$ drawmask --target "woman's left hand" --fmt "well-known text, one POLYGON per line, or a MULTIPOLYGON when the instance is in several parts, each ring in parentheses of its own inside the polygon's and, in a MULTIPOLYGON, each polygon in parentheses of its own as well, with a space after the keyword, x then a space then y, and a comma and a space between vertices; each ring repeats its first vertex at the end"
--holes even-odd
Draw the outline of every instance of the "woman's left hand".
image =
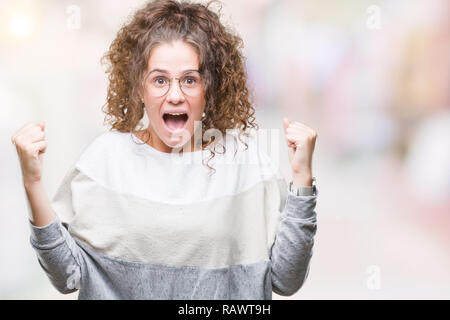
POLYGON ((288 153, 289 159, 293 172, 293 184, 299 186, 312 186, 312 158, 317 137, 318 136, 316 131, 299 122, 293 122, 292 124, 288 118, 283 119, 286 140, 288 147, 288 153))

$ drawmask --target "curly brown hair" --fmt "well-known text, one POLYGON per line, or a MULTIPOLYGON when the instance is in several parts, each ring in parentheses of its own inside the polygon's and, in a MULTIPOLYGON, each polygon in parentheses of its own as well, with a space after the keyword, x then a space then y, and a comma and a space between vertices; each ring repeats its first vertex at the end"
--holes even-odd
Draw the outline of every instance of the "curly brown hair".
MULTIPOLYGON (((100 62, 109 64, 107 70, 109 82, 106 102, 102 109, 105 114, 105 122, 111 125, 111 130, 117 130, 121 132, 133 132, 144 116, 145 107, 142 101, 142 80, 145 75, 150 51, 160 43, 182 40, 192 45, 198 53, 200 64, 199 70, 205 80, 205 116, 202 120, 202 150, 216 139, 214 135, 205 139, 205 132, 212 128, 219 130, 224 136, 229 129, 239 130, 239 141, 242 135, 248 136, 246 130, 250 128, 258 128, 254 118, 255 111, 250 101, 253 97, 248 89, 245 67, 245 58, 241 52, 243 45, 242 39, 223 25, 220 21, 220 1, 213 0, 204 5, 199 3, 181 2, 170 0, 156 0, 147 3, 133 15, 130 21, 122 26, 100 62), (219 15, 210 9, 211 3, 219 3, 219 15)), ((216 154, 210 149, 212 154, 209 160, 216 154)))

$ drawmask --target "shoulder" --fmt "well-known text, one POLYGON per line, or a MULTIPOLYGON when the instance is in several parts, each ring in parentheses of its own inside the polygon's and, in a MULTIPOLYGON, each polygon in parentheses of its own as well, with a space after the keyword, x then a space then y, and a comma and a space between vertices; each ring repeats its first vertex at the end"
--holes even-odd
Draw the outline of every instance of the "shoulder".
POLYGON ((92 139, 92 140, 85 149, 86 151, 91 149, 100 148, 110 147, 113 146, 122 140, 124 140, 124 138, 129 137, 130 133, 125 133, 117 131, 113 130, 115 131, 106 131, 99 134, 92 139))
POLYGON ((83 151, 83 155, 86 154, 97 153, 100 151, 104 152, 113 151, 116 149, 120 148, 123 144, 127 142, 126 139, 131 139, 130 133, 125 133, 117 131, 106 131, 96 135, 83 151))
POLYGON ((130 133, 124 133, 117 131, 106 131, 97 135, 93 139, 85 148, 82 152, 81 155, 75 165, 79 170, 86 172, 91 172, 97 170, 98 166, 104 166, 108 163, 110 159, 116 159, 126 147, 127 139, 130 139, 130 133))

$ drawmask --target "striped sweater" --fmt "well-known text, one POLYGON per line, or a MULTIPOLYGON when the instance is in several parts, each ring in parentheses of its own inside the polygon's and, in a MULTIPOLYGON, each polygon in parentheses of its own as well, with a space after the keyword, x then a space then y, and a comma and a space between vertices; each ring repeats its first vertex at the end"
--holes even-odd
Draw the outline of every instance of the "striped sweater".
POLYGON ((38 228, 29 220, 31 245, 35 250, 39 263, 56 289, 64 294, 79 291, 77 299, 272 299, 272 291, 285 296, 298 292, 308 275, 316 228, 316 206, 317 191, 297 196, 290 192, 284 179, 267 154, 259 146, 254 134, 244 138, 249 148, 228 134, 221 141, 226 148, 226 153, 217 152, 209 163, 216 170, 213 175, 205 164, 211 155, 208 150, 174 154, 161 152, 144 143, 135 134, 107 131, 97 136, 85 149, 64 177, 51 202, 57 217, 52 223, 38 228))

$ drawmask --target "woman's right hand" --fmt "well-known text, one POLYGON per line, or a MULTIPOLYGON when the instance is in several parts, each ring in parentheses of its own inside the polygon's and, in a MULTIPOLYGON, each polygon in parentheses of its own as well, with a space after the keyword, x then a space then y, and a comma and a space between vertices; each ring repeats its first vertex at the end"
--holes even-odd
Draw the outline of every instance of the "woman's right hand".
POLYGON ((45 122, 41 122, 37 124, 30 123, 25 125, 14 134, 11 139, 12 143, 15 144, 19 158, 23 177, 23 182, 25 186, 34 184, 41 181, 42 173, 43 154, 45 153, 47 146, 47 142, 45 139, 45 122))

